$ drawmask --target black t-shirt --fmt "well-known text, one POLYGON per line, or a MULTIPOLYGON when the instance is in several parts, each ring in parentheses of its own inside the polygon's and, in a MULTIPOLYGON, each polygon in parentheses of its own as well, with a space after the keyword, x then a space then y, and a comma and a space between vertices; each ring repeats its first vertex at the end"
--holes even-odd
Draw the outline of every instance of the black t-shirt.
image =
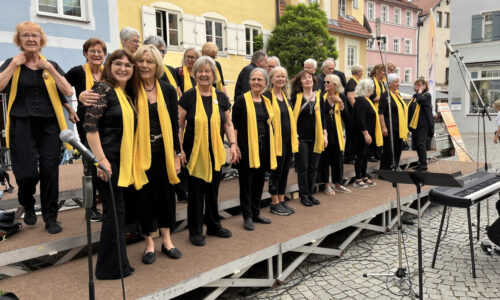
MULTIPOLYGON (((297 129, 298 139, 301 141, 315 141, 315 132, 316 120, 315 113, 316 93, 313 94, 315 100, 308 103, 305 107, 299 114, 297 121, 297 129)), ((303 98, 302 103, 298 104, 296 94, 295 94, 290 98, 295 110, 295 105, 300 105, 302 106, 306 103, 307 99, 303 98)), ((324 117, 322 113, 322 127, 325 128, 324 117)), ((320 98, 320 109, 322 109, 322 102, 320 98)))
MULTIPOLYGON (((280 110, 281 124, 281 129, 282 141, 285 142, 290 141, 291 137, 291 129, 290 116, 288 111, 288 107, 285 101, 280 101, 282 100, 277 99, 280 110)), ((266 97, 271 101, 272 104, 272 94, 269 90, 267 92, 262 95, 266 97)))
MULTIPOLYGON (((10 115, 13 117, 34 117, 51 118, 56 116, 43 77, 43 69, 37 70, 33 70, 23 65, 21 65, 16 97, 11 109, 10 115)), ((8 66, 12 60, 12 58, 8 58, 0 67, 0 72, 3 72, 8 66)), ((65 76, 63 70, 53 61, 49 60, 56 70, 61 76, 65 76)), ((5 89, 0 92, 5 93, 9 96, 12 82, 12 78, 11 78, 5 89)), ((67 103, 66 97, 57 89, 61 103, 63 104, 67 103)))
MULTIPOLYGON (((179 81, 178 74, 176 69, 170 66, 166 65, 165 65, 172 75, 173 78, 177 86, 179 86, 179 81)), ((167 83, 171 84, 165 72, 162 77, 159 79, 167 83)))
MULTIPOLYGON (((161 131, 161 127, 158 112, 157 106, 157 102, 153 103, 148 102, 149 110, 150 135, 155 136, 156 136, 162 133, 161 131)), ((161 138, 157 139, 153 142, 151 142, 151 151, 153 152, 157 152, 162 150, 163 148, 163 139, 161 138)), ((172 137, 176 138, 177 136, 174 132, 172 137)))
POLYGON ((376 123, 376 114, 368 100, 363 97, 356 97, 355 100, 354 110, 353 117, 353 121, 354 131, 359 134, 366 129, 374 140, 375 129, 376 123))
MULTIPOLYGON (((186 117, 187 123, 183 140, 183 148, 188 159, 190 157, 194 141, 194 131, 196 108, 196 89, 191 89, 182 95, 179 101, 179 105, 187 112, 186 117)), ((224 93, 217 90, 216 92, 221 122, 221 129, 220 133, 223 138, 223 128, 226 121, 225 115, 224 113, 232 107, 227 97, 224 93)), ((212 96, 202 96, 202 100, 207 118, 209 122, 212 115, 212 96)), ((209 125, 209 136, 211 134, 209 125)), ((210 137, 208 142, 211 142, 210 137)))
MULTIPOLYGON (((177 75, 177 79, 178 85, 181 90, 182 93, 184 93, 184 80, 183 67, 181 66, 182 67, 178 67, 176 71, 177 75)), ((194 77, 189 76, 191 80, 192 85, 193 89, 196 85, 196 81, 194 77)))
POLYGON ((267 129, 266 130, 267 124, 267 115, 264 109, 264 101, 260 102, 254 102, 256 117, 258 133, 258 136, 261 137, 265 136, 267 129))
MULTIPOLYGON (((390 130, 389 127, 389 108, 388 101, 387 97, 389 93, 385 92, 381 95, 381 98, 379 104, 379 115, 383 115, 384 117, 385 124, 388 131, 390 130)), ((392 128, 394 133, 400 133, 399 132, 399 117, 397 105, 395 101, 401 102, 400 101, 399 99, 394 99, 391 94, 391 104, 392 128)), ((400 105, 404 105, 402 104, 400 103, 400 105)), ((396 134, 394 135, 397 136, 396 134)))

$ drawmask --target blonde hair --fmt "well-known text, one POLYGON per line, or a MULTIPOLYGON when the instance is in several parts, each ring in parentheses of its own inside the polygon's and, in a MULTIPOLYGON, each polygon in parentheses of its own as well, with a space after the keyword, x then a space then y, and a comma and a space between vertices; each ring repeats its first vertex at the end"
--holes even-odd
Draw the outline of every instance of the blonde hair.
POLYGON ((212 57, 213 56, 209 54, 215 53, 214 54, 213 58, 216 56, 219 50, 216 44, 212 42, 208 42, 204 44, 201 50, 201 54, 204 56, 208 56, 212 57))
POLYGON ((16 26, 16 32, 15 32, 13 40, 16 45, 23 51, 25 50, 22 48, 21 39, 21 31, 30 29, 38 31, 40 34, 40 48, 42 48, 46 45, 47 39, 47 37, 40 25, 31 21, 23 21, 25 22, 18 23, 16 26))
POLYGON ((159 51, 154 45, 148 44, 149 45, 144 45, 140 46, 134 54, 133 57, 136 62, 142 58, 145 53, 149 53, 154 62, 156 66, 155 75, 156 78, 161 78, 159 77, 163 76, 164 72, 162 61, 162 57, 159 51))
POLYGON ((281 72, 284 73, 286 80, 285 85, 282 90, 285 94, 286 97, 289 97, 290 93, 290 84, 288 76, 287 71, 284 67, 280 66, 278 66, 274 68, 269 72, 269 82, 267 86, 266 91, 271 91, 273 88, 272 80, 275 75, 277 72, 281 72))
POLYGON ((344 92, 344 88, 341 83, 339 76, 332 74, 327 74, 329 75, 325 76, 325 80, 328 79, 332 80, 332 81, 336 86, 336 92, 338 93, 342 93, 344 92))
POLYGON ((492 107, 496 110, 494 111, 499 111, 500 109, 500 99, 498 99, 492 103, 492 107))

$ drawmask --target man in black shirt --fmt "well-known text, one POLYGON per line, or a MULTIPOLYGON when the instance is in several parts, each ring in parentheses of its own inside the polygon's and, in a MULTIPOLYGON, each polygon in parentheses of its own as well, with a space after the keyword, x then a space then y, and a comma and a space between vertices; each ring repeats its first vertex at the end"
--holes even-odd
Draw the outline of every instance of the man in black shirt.
POLYGON ((318 83, 315 88, 315 90, 317 90, 321 89, 322 92, 325 92, 324 85, 324 79, 327 75, 332 74, 336 75, 340 78, 342 86, 346 89, 346 78, 344 73, 340 71, 336 70, 335 71, 336 65, 335 61, 333 58, 329 58, 323 62, 322 67, 322 74, 318 76, 318 83))
POLYGON ((250 86, 249 81, 251 72, 254 68, 258 67, 266 69, 267 65, 267 58, 268 60, 267 54, 263 51, 258 51, 254 52, 251 59, 251 63, 243 68, 238 77, 235 88, 235 93, 234 100, 240 95, 242 95, 246 92, 250 90, 250 86))

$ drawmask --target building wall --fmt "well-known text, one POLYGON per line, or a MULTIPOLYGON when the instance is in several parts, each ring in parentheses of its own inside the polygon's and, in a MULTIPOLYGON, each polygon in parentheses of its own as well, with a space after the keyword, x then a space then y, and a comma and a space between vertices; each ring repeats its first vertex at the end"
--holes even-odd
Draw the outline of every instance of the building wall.
MULTIPOLYGON (((368 19, 373 32, 376 28, 375 19, 381 17, 381 5, 388 5, 388 22, 381 21, 381 35, 387 37, 387 61, 395 63, 400 70, 401 81, 403 82, 405 69, 411 69, 410 85, 416 78, 417 74, 416 62, 417 58, 417 29, 416 25, 418 16, 418 10, 409 8, 402 6, 396 6, 401 8, 401 24, 394 24, 394 5, 391 3, 380 1, 366 1, 364 5, 365 9, 365 14, 368 18, 367 7, 368 7, 367 2, 375 3, 375 15, 373 19, 368 19), (405 26, 405 17, 406 11, 411 11, 412 15, 412 26, 405 26), (400 52, 397 53, 393 51, 394 47, 394 38, 400 38, 400 52), (411 53, 406 55, 405 51, 405 40, 411 40, 411 53)), ((375 45, 373 48, 367 50, 367 63, 368 67, 371 67, 382 62, 378 49, 375 45)), ((383 56, 385 62, 385 53, 384 51, 383 56)))
MULTIPOLYGON (((496 1, 479 1, 455 0, 451 2, 451 21, 450 38, 453 49, 459 52, 471 72, 477 72, 485 70, 496 70, 500 69, 500 40, 492 41, 486 41, 474 43, 471 42, 472 21, 472 16, 488 12, 499 11, 500 7, 496 1)), ((477 113, 470 113, 471 107, 469 95, 460 72, 459 66, 454 58, 450 57, 449 97, 448 100, 452 107, 453 114, 456 120, 457 126, 461 132, 477 132, 477 113)), ((487 132, 493 132, 496 128, 494 121, 490 122, 486 118, 487 132)), ((492 86, 491 91, 500 92, 492 86)), ((466 83, 470 86, 468 79, 466 83)), ((493 117, 497 114, 492 113, 493 117)))
MULTIPOLYGON (((203 17, 208 15, 226 21, 227 26, 229 23, 241 26, 245 24, 262 27, 264 39, 268 38, 276 23, 276 1, 263 0, 245 1, 218 0, 196 1, 175 0, 165 1, 137 0, 118 0, 118 19, 119 29, 128 26, 136 28, 144 35, 143 31, 143 16, 141 12, 142 6, 153 7, 159 9, 165 9, 174 8, 181 11, 182 15, 190 15, 195 17, 198 23, 204 25, 203 17)), ((230 54, 224 50, 219 52, 219 56, 217 59, 221 64, 230 97, 234 96, 234 84, 241 69, 246 65, 250 63, 250 57, 240 53, 236 54, 230 54)), ((165 58, 164 62, 169 65, 176 67, 181 65, 183 53, 186 47, 183 46, 177 49, 170 49, 165 58)), ((195 48, 199 49, 206 42, 204 27, 196 38, 195 48)), ((243 31, 239 38, 245 39, 244 27, 243 31)), ((225 32, 226 39, 230 39, 226 27, 225 32)))

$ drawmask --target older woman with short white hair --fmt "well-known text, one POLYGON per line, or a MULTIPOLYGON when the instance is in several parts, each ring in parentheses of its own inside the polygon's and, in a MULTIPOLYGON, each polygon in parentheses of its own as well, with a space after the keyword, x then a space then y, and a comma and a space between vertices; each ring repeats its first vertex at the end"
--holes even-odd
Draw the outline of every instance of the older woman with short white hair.
POLYGON ((384 139, 383 151, 380 163, 380 170, 386 170, 395 169, 399 164, 400 157, 402 152, 403 142, 408 140, 408 108, 398 91, 399 87, 399 76, 395 73, 390 73, 387 77, 387 81, 389 86, 389 90, 383 93, 380 98, 379 107, 379 112, 381 128, 384 139), (389 110, 388 93, 390 96, 390 108, 389 110), (391 144, 391 127, 392 129, 392 147, 391 144))
POLYGON ((355 166, 355 178, 354 187, 362 189, 377 185, 367 177, 367 166, 369 145, 374 143, 380 147, 382 144, 382 136, 378 111, 369 97, 373 92, 374 88, 374 82, 370 79, 363 79, 357 84, 355 91, 355 100, 353 116, 353 151, 356 155, 355 166))
POLYGON ((130 54, 134 54, 137 50, 141 44, 140 40, 141 36, 139 32, 135 29, 131 27, 124 27, 120 32, 120 42, 121 40, 123 50, 124 50, 130 53, 130 54))
POLYGON ((304 70, 308 72, 313 75, 317 74, 316 73, 317 67, 317 61, 312 58, 309 58, 304 61, 304 70))

